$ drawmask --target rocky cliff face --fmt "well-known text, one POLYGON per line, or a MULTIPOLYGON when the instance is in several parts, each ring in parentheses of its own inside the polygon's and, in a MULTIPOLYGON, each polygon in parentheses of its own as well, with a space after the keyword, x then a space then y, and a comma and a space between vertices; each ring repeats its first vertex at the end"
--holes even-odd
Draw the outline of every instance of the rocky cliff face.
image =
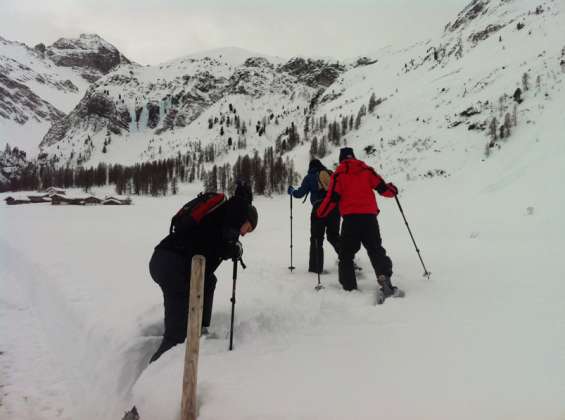
POLYGON ((41 98, 25 85, 14 80, 0 73, 0 118, 14 121, 18 124, 23 125, 31 119, 34 119, 39 122, 45 120, 55 122, 63 117, 64 113, 59 110, 49 103, 41 98))
POLYGON ((105 129, 114 134, 121 134, 123 130, 127 131, 131 118, 129 113, 121 106, 116 104, 105 94, 91 89, 72 112, 63 118, 56 120, 43 139, 40 147, 48 147, 62 140, 71 131, 75 132, 78 129, 90 126, 97 131, 105 129))
MULTIPOLYGON (((90 82, 94 82, 103 75, 107 74, 115 67, 121 64, 130 64, 131 62, 124 56, 112 45, 104 40, 96 34, 81 34, 78 39, 72 39, 62 38, 58 40, 49 47, 44 48, 44 55, 53 61, 57 66, 68 67, 79 69, 83 77, 90 82)), ((42 51, 41 46, 38 51, 42 51)))
POLYGON ((334 83, 338 76, 346 69, 345 66, 335 63, 329 63, 323 60, 315 60, 300 58, 293 58, 287 63, 280 67, 280 71, 286 72, 296 77, 302 82, 311 87, 327 87, 334 83))

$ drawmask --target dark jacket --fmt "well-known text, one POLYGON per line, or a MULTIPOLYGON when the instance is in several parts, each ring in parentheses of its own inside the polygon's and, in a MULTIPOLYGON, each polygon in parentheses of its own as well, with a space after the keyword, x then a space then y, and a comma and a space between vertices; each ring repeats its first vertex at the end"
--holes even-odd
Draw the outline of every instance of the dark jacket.
POLYGON ((241 197, 235 195, 202 219, 200 223, 188 232, 169 234, 157 245, 155 249, 165 249, 190 258, 195 255, 203 255, 206 259, 207 268, 216 268, 222 260, 232 258, 235 245, 239 238, 240 229, 247 217, 248 201, 241 197))
POLYGON ((326 168, 322 166, 316 166, 309 169, 308 173, 303 180, 301 186, 293 191, 292 194, 294 198, 301 198, 310 192, 310 201, 312 205, 316 205, 322 202, 325 196, 326 192, 325 190, 319 188, 318 175, 321 169, 326 170, 326 168))
POLYGON ((347 159, 342 161, 332 176, 327 194, 319 208, 317 214, 320 217, 326 217, 339 202, 339 210, 342 217, 353 214, 378 214, 379 210, 374 193, 374 189, 381 195, 387 197, 394 197, 397 193, 396 189, 392 184, 388 184, 377 174, 373 168, 367 165, 362 161, 355 159, 347 159))

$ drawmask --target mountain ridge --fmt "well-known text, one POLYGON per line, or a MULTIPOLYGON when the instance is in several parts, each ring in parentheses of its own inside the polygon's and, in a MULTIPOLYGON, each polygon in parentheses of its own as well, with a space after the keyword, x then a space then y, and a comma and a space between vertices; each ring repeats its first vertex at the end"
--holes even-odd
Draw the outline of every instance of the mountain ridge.
MULTIPOLYGON (((244 139, 249 151, 262 151, 287 138, 289 127, 294 126, 300 137, 297 152, 286 150, 290 157, 299 157, 316 139, 317 146, 324 142, 324 154, 345 143, 364 150, 369 161, 385 161, 391 172, 447 174, 457 169, 452 163, 432 168, 436 155, 462 150, 479 160, 501 146, 512 133, 537 114, 529 103, 540 94, 551 100, 550 92, 561 88, 562 75, 565 70, 565 39, 556 28, 563 23, 564 16, 558 2, 547 0, 534 5, 524 0, 474 0, 445 26, 441 36, 400 48, 386 47, 376 53, 344 63, 295 57, 286 61, 259 54, 246 58, 247 50, 230 47, 185 56, 154 66, 122 63, 92 83, 72 111, 52 125, 41 142, 43 161, 58 165, 96 165, 100 163, 131 163, 166 158, 190 151, 195 143, 212 146, 224 152, 218 163, 233 161, 238 156, 225 147, 244 139), (246 123, 246 131, 229 123, 229 114, 246 123), (453 144, 452 136, 455 131, 461 139, 459 147, 453 144)), ((297 167, 305 166, 302 157, 297 167)))

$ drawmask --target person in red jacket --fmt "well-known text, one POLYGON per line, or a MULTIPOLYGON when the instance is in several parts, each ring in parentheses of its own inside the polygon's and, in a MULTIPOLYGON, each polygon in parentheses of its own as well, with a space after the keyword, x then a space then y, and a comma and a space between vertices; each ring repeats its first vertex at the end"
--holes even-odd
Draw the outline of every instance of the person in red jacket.
POLYGON ((376 217, 379 211, 374 193, 375 189, 380 195, 391 198, 397 196, 398 190, 394 184, 385 182, 382 177, 377 174, 374 169, 355 157, 352 148, 346 147, 340 150, 339 159, 340 163, 331 178, 327 193, 317 212, 318 217, 326 217, 337 205, 343 220, 341 228, 339 260, 339 281, 345 290, 349 291, 357 288, 353 259, 362 244, 366 250, 376 274, 380 287, 377 299, 378 303, 382 303, 386 297, 393 296, 401 297, 405 293, 391 284, 392 268, 392 262, 382 245, 379 227, 376 217))

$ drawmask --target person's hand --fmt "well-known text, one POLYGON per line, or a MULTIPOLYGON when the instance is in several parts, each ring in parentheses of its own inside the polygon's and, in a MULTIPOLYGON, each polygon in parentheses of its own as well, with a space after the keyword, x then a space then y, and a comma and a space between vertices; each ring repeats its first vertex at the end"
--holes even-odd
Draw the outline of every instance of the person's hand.
POLYGON ((395 196, 398 194, 398 188, 392 183, 388 183, 387 186, 388 190, 395 196))
POLYGON ((243 252, 243 248, 241 243, 238 241, 236 241, 233 245, 232 247, 231 256, 232 259, 239 260, 242 256, 243 252))
POLYGON ((292 195, 295 190, 296 189, 292 186, 289 186, 287 191, 289 195, 292 195))

